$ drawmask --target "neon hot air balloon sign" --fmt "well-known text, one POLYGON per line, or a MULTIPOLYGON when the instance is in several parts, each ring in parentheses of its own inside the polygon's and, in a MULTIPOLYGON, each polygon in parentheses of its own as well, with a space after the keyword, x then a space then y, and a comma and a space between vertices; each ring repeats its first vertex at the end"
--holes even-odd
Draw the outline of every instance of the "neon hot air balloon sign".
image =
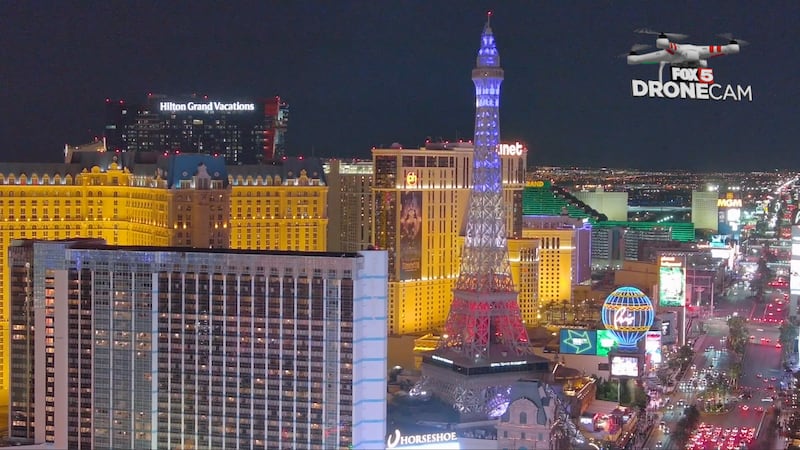
POLYGON ((635 350, 638 343, 650 329, 654 321, 655 311, 651 300, 639 289, 632 287, 620 287, 610 294, 604 302, 601 313, 602 320, 605 326, 616 339, 621 350, 635 350))

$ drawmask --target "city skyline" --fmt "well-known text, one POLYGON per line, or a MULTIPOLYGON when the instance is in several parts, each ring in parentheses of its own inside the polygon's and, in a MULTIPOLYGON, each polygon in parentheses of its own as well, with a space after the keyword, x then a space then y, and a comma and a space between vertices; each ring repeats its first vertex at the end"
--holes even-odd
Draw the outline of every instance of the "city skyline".
POLYGON ((398 3, 375 5, 356 2, 271 4, 239 3, 231 6, 200 2, 188 8, 180 4, 137 3, 136 9, 98 3, 60 4, 47 9, 34 4, 2 5, 5 75, 9 88, 3 92, 4 120, 0 128, 4 161, 58 161, 64 144, 80 144, 102 134, 104 103, 106 97, 141 101, 149 92, 176 95, 198 92, 224 100, 280 95, 292 108, 286 148, 289 155, 367 158, 371 147, 387 147, 395 141, 414 149, 428 138, 471 139, 473 106, 469 100, 470 83, 459 76, 470 68, 476 43, 471 33, 490 8, 509 75, 502 92, 503 141, 525 141, 529 148, 529 165, 568 165, 707 170, 751 170, 800 167, 800 158, 791 151, 798 132, 790 123, 797 113, 792 94, 798 92, 789 75, 798 71, 790 52, 797 33, 791 24, 800 12, 797 3, 781 2, 758 8, 742 1, 656 4, 614 2, 602 8, 580 2, 542 4, 444 1, 422 4, 398 3), (719 83, 752 86, 753 102, 648 99, 631 96, 631 79, 657 80, 657 66, 628 66, 622 55, 635 43, 654 44, 654 37, 632 33, 640 26, 690 34, 687 44, 725 44, 716 34, 729 32, 752 43, 736 55, 710 61, 719 83))

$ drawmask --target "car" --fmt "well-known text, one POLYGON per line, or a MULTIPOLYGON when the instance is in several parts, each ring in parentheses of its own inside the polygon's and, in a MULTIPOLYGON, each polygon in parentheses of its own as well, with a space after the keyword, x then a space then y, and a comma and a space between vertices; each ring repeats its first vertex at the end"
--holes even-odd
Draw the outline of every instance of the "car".
POLYGON ((762 378, 762 374, 761 373, 757 373, 756 376, 758 378, 762 378))
POLYGON ((749 406, 745 404, 741 404, 743 405, 740 405, 740 409, 743 411, 747 411, 749 410, 749 406))
POLYGON ((769 379, 774 382, 778 380, 777 379, 775 376, 773 376, 769 379))
POLYGON ((782 348, 781 342, 780 344, 779 342, 775 344, 775 347, 778 348, 782 348))
POLYGON ((662 448, 663 444, 662 441, 658 441, 656 444, 656 448, 662 448))

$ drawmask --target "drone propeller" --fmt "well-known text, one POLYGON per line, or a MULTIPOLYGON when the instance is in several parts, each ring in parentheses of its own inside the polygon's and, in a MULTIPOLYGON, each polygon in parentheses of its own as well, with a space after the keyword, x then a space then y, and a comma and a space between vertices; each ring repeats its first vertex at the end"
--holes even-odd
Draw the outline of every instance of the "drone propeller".
POLYGON ((640 51, 648 48, 652 46, 645 44, 633 44, 629 52, 618 55, 619 58, 624 58, 630 55, 637 55, 640 51))
POLYGON ((660 38, 667 38, 674 41, 678 41, 683 40, 688 38, 689 36, 685 34, 677 33, 658 32, 654 30, 646 28, 641 28, 634 31, 635 32, 641 34, 656 35, 660 38))
POLYGON ((742 46, 750 44, 747 41, 735 38, 732 34, 733 33, 724 33, 717 35, 720 37, 729 41, 729 44, 737 44, 741 46, 742 46))

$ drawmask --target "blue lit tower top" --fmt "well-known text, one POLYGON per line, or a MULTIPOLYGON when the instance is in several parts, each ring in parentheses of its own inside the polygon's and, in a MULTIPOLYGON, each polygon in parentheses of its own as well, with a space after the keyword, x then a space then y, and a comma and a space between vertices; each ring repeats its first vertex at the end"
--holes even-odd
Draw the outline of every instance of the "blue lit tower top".
POLYGON ((481 46, 478 52, 476 67, 471 71, 476 93, 476 104, 473 171, 473 183, 467 215, 466 239, 462 255, 461 271, 455 289, 480 292, 513 292, 514 288, 509 269, 505 222, 505 211, 502 199, 501 160, 497 153, 499 141, 499 107, 500 87, 504 76, 490 23, 490 12, 481 37, 481 46))
MULTIPOLYGON (((484 27, 481 39, 481 47, 479 50, 477 59, 476 68, 495 67, 500 68, 500 63, 499 54, 496 47, 490 24, 491 12, 489 12, 487 16, 487 21, 484 27)), ((502 70, 501 69, 499 76, 501 82, 503 78, 502 70)), ((473 71, 473 77, 475 76, 473 71)))

